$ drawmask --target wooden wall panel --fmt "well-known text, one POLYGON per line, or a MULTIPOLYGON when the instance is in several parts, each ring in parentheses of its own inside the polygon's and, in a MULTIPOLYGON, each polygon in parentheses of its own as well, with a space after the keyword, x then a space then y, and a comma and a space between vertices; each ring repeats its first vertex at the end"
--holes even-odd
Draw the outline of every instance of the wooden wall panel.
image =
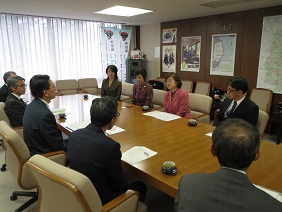
MULTIPOLYGON (((211 45, 212 35, 219 34, 237 33, 236 46, 236 50, 234 72, 235 76, 244 76, 248 81, 250 89, 256 87, 258 71, 260 48, 263 20, 263 16, 282 15, 282 6, 277 6, 275 7, 265 8, 239 12, 202 17, 161 23, 161 52, 162 50, 162 30, 169 28, 177 28, 177 33, 176 72, 180 75, 183 80, 187 79, 195 81, 207 81, 218 87, 226 88, 226 84, 230 77, 226 76, 210 75, 211 45), (180 71, 181 57, 181 38, 190 36, 201 36, 200 73, 190 72, 186 72, 180 71), (222 20, 224 17, 231 20, 232 25, 231 29, 220 32, 217 26, 218 20, 222 20)), ((277 106, 277 102, 282 100, 282 95, 278 94, 273 94, 272 111, 278 111, 277 106)), ((165 77, 166 73, 162 71, 162 63, 161 61, 160 76, 165 77)))

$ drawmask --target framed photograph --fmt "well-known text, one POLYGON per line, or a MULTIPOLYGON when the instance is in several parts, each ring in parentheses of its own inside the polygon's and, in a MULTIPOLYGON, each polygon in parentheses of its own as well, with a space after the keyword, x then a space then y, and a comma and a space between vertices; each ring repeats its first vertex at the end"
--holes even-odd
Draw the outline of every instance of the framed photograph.
POLYGON ((201 37, 199 36, 193 36, 191 37, 182 37, 181 46, 182 47, 181 52, 181 71, 186 71, 199 72, 200 66, 200 57, 201 41, 201 37))
POLYGON ((169 29, 163 29, 162 39, 163 43, 176 43, 177 41, 177 28, 171 28, 169 29))
POLYGON ((165 72, 176 72, 176 64, 175 66, 176 58, 176 45, 172 45, 168 46, 163 46, 162 57, 162 71, 165 72))
POLYGON ((212 35, 211 57, 210 72, 211 75, 213 75, 234 76, 235 53, 236 48, 236 33, 232 34, 228 34, 212 35))

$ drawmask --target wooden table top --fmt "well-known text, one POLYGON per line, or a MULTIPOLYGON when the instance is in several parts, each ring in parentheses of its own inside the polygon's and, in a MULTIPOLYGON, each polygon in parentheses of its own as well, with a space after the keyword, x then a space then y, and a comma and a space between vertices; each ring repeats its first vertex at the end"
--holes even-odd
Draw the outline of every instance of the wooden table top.
MULTIPOLYGON (((167 122, 148 116, 143 115, 142 107, 134 106, 130 108, 123 108, 127 103, 119 102, 118 111, 122 114, 118 117, 115 125, 124 129, 126 131, 109 136, 121 144, 121 151, 124 152, 135 146, 144 146, 152 150, 157 152, 157 155, 133 165, 123 162, 123 168, 140 179, 173 197, 177 197, 178 184, 180 179, 184 174, 188 174, 202 172, 215 172, 219 167, 217 159, 210 154, 211 137, 204 135, 213 131, 214 127, 200 122, 196 127, 187 126, 188 119, 182 118, 167 122), (178 169, 177 175, 166 175, 161 170, 161 166, 164 161, 174 161, 178 169)), ((280 181, 282 178, 282 163, 281 159, 282 151, 282 145, 278 145, 263 140, 261 147, 262 154, 260 159, 252 164, 248 172, 248 176, 253 183, 281 192, 282 192, 282 184, 280 181)), ((58 128, 68 135, 70 134, 70 130, 65 127, 72 123, 76 123, 90 119, 90 108, 92 100, 98 97, 89 95, 89 99, 85 101, 80 93, 76 95, 69 95, 56 97, 49 106, 52 108, 65 108, 67 112, 70 112, 66 120, 58 120, 58 128)))

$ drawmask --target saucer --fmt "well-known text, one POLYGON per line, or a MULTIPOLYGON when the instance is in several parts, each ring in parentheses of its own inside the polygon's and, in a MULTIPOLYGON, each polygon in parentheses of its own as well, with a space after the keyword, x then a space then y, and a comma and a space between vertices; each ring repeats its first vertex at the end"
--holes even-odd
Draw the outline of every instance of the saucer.
POLYGON ((162 172, 166 174, 171 175, 176 174, 178 170, 177 171, 177 167, 176 167, 170 171, 167 170, 163 167, 161 167, 162 172))

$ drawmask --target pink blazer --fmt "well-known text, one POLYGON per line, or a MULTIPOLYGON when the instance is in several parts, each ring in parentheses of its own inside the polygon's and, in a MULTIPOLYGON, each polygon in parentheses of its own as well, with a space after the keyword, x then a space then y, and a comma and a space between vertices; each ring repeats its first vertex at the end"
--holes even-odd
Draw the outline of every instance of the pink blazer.
POLYGON ((189 97, 188 93, 184 90, 180 88, 181 89, 177 89, 175 94, 174 95, 173 99, 171 99, 171 91, 169 91, 165 94, 164 105, 164 111, 170 113, 186 118, 192 118, 192 115, 190 111, 189 97))

